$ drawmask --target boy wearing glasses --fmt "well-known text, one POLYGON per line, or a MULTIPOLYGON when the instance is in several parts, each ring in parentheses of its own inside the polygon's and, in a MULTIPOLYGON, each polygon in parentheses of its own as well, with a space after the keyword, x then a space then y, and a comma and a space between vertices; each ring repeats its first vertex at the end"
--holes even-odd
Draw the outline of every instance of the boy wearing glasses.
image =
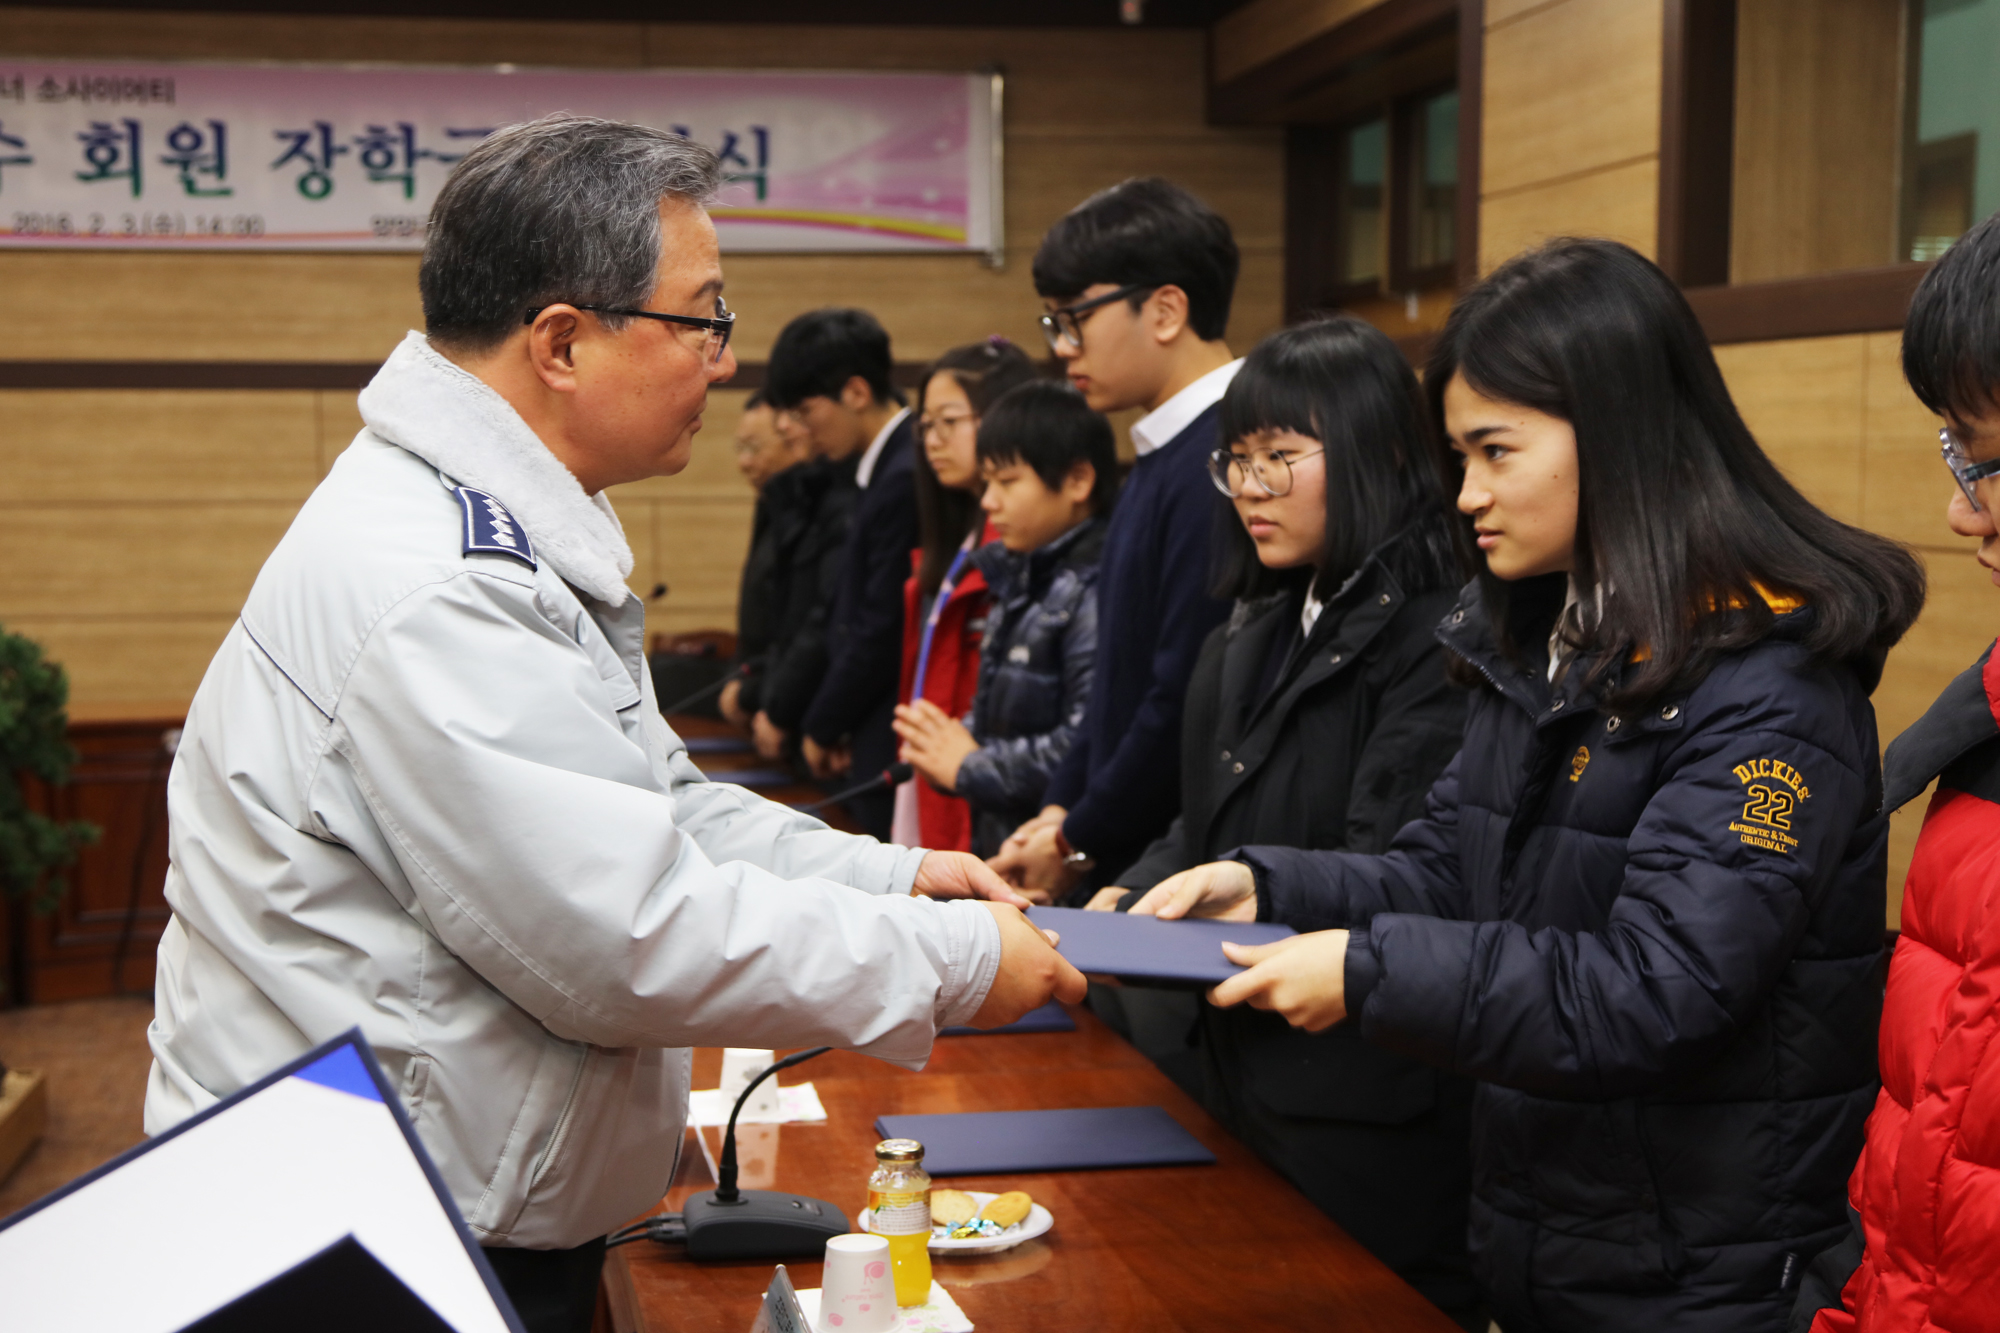
POLYGON ((1216 498, 1206 472, 1207 458, 1218 445, 1219 402, 1239 365, 1224 340, 1239 256, 1227 221, 1185 190, 1160 178, 1131 179, 1086 200, 1049 230, 1033 262, 1034 281, 1045 306, 1043 331, 1071 382, 1098 412, 1147 409, 1130 431, 1138 456, 1107 529, 1100 568, 1098 650, 1082 733, 1049 784, 1042 811, 1017 829, 990 864, 1013 882, 1063 899, 1108 882, 1169 825, 1179 808, 1179 736, 1184 695, 1202 642, 1227 609, 1205 593, 1216 498))
MULTIPOLYGON (((1885 753, 1883 809, 1893 812, 1937 781, 1910 868, 1882 1011, 1879 1059, 1882 1088, 1866 1126, 1865 1146, 1849 1183, 1851 1235, 1808 1265, 1791 1327, 1826 1333, 1890 1329, 1989 1327, 2000 1321, 2000 1288, 1993 1282, 1993 1256, 2000 1251, 2000 1040, 1994 981, 2000 970, 2000 854, 2000 664, 1991 645, 1885 753)), ((2000 583, 2000 214, 1960 238, 1925 278, 1913 299, 1902 343, 1905 375, 1920 401, 1941 416, 1944 460, 1954 475, 1945 518, 1955 534, 1979 540, 1975 559, 2000 583)))
MULTIPOLYGON (((768 715, 767 725, 802 733, 801 750, 814 776, 825 780, 853 772, 857 781, 883 771, 895 761, 896 741, 891 728, 903 645, 903 590, 910 550, 919 543, 914 485, 915 423, 891 381, 890 337, 872 315, 857 309, 829 308, 799 316, 784 328, 773 346, 765 395, 773 406, 802 422, 817 454, 850 465, 858 489, 826 625, 827 670, 801 717, 768 715)), ((850 798, 844 804, 866 832, 887 839, 893 815, 893 793, 887 787, 850 798)))

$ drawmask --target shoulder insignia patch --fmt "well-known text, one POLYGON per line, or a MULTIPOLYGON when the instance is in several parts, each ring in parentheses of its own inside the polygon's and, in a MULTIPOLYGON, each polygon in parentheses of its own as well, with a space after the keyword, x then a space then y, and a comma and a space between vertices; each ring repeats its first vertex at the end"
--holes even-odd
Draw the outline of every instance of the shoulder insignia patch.
POLYGON ((1811 794, 1803 775, 1789 764, 1773 759, 1756 759, 1733 767, 1732 772, 1744 788, 1747 798, 1740 819, 1730 822, 1729 831, 1736 833, 1743 844, 1787 855, 1801 844, 1791 833, 1791 817, 1799 804, 1809 799, 1811 794))
POLYGON ((464 519, 463 554, 488 553, 511 556, 535 570, 539 567, 529 539, 508 511, 492 495, 460 485, 455 492, 462 506, 464 519))

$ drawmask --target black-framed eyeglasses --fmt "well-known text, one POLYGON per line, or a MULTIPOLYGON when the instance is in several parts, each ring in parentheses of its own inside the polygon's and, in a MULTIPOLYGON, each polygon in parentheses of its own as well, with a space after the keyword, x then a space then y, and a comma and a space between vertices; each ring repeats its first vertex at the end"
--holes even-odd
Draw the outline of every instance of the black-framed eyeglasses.
POLYGON ((1283 453, 1270 450, 1253 450, 1246 454, 1237 454, 1226 448, 1214 450, 1207 461, 1212 482, 1221 493, 1232 498, 1240 497, 1251 481, 1273 499, 1287 495, 1293 487, 1292 463, 1323 455, 1324 449, 1314 450, 1288 460, 1283 453))
POLYGON ((1970 459, 1963 446, 1947 428, 1939 431, 1942 456, 1975 513, 1984 511, 1975 491, 1975 482, 2000 473, 2000 458, 1976 463, 1970 459))
MULTIPOLYGON (((718 297, 715 303, 715 315, 711 317, 692 317, 632 308, 607 307, 588 304, 575 304, 576 309, 601 314, 646 318, 674 325, 701 329, 707 332, 708 337, 704 355, 709 361, 718 361, 729 342, 736 315, 728 310, 723 299, 718 297)), ((523 324, 531 324, 546 307, 537 307, 526 312, 523 324)))
POLYGON ((1052 351, 1059 351, 1061 342, 1066 341, 1080 352, 1082 348, 1082 325, 1084 317, 1109 304, 1142 293, 1154 292, 1161 284, 1138 283, 1125 285, 1111 292, 1050 311, 1040 317, 1039 324, 1052 351))

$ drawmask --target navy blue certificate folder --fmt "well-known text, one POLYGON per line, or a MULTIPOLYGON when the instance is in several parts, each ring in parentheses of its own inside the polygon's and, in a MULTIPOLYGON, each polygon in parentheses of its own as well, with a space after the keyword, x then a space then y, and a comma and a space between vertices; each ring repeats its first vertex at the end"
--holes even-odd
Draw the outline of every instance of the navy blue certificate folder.
POLYGON ((1270 943, 1297 933, 1290 927, 1271 923, 1238 923, 1194 918, 1166 921, 1151 916, 1034 906, 1027 914, 1035 925, 1060 934, 1059 952, 1080 971, 1167 986, 1205 989, 1243 970, 1229 961, 1220 948, 1222 941, 1251 945, 1270 943))
POLYGON ((1121 1107, 880 1116, 874 1127, 883 1138, 913 1138, 925 1144, 924 1169, 932 1175, 977 1175, 1213 1163, 1216 1157, 1158 1105, 1121 1107))

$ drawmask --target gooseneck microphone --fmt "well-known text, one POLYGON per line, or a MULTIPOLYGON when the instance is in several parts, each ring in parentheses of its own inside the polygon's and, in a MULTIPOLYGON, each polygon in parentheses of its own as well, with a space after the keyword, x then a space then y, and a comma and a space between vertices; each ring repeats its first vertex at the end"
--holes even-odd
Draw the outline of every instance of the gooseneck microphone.
POLYGON ((885 787, 892 788, 913 778, 915 771, 912 765, 899 761, 890 765, 875 776, 855 786, 813 803, 794 807, 802 813, 813 813, 844 801, 855 796, 866 794, 885 787))
POLYGON ((612 1233, 605 1243, 614 1246, 640 1239, 685 1244, 688 1257, 696 1261, 821 1256, 828 1238, 849 1233, 850 1221, 837 1206, 827 1201, 785 1192, 738 1189, 736 1121, 754 1088, 776 1073, 828 1052, 831 1046, 800 1051, 768 1066, 747 1084, 731 1109, 717 1166, 717 1188, 710 1194, 689 1198, 682 1213, 651 1217, 612 1233))

